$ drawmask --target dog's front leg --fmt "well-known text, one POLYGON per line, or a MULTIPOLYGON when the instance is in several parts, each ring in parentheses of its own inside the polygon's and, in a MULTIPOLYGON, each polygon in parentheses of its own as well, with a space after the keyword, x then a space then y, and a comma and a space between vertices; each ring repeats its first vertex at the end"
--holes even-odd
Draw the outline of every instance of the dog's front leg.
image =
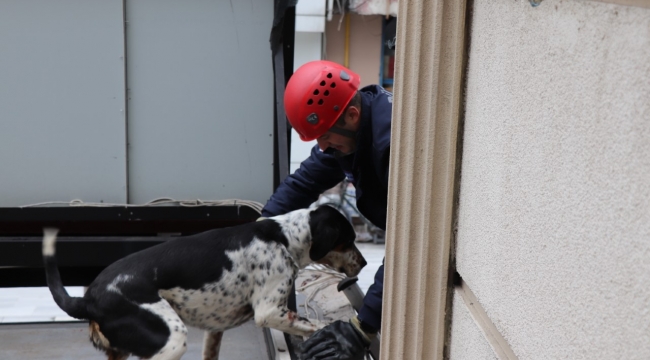
POLYGON ((303 336, 307 337, 327 325, 317 320, 310 320, 300 316, 295 312, 288 309, 285 305, 271 304, 260 304, 255 310, 255 323, 259 326, 272 328, 294 335, 303 336))
POLYGON ((220 347, 223 335, 223 332, 215 332, 205 331, 203 349, 203 360, 218 360, 219 356, 220 347))
POLYGON ((270 327, 293 335, 304 336, 309 336, 326 325, 317 320, 311 320, 301 317, 295 312, 288 309, 287 304, 298 269, 289 262, 289 256, 286 256, 286 263, 276 264, 267 267, 271 273, 260 271, 254 279, 256 286, 252 300, 252 305, 254 312, 254 317, 256 325, 263 327, 270 327))

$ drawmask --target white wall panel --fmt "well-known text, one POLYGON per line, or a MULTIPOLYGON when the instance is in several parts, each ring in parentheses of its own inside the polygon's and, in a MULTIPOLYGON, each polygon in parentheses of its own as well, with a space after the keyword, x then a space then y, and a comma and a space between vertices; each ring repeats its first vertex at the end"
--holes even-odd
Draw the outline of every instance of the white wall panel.
POLYGON ((129 121, 129 200, 134 203, 142 203, 160 197, 170 197, 178 199, 211 199, 240 198, 264 202, 272 193, 273 147, 273 74, 269 38, 273 14, 273 2, 268 1, 128 0, 127 5, 127 30, 129 121))
POLYGON ((9 207, 48 201, 68 201, 79 198, 85 201, 126 202, 124 39, 122 1, 78 0, 24 0, 20 1, 0 1, 0 170, 0 206, 9 207))

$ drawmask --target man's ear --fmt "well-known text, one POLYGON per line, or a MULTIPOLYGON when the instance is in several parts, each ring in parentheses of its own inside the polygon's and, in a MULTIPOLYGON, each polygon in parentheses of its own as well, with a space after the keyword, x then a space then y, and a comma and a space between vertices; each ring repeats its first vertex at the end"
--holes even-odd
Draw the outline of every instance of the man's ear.
POLYGON ((350 123, 356 130, 356 128, 360 120, 360 110, 355 106, 351 106, 346 109, 346 123, 350 123))
POLYGON ((336 245, 339 234, 339 229, 335 227, 322 224, 321 225, 312 227, 312 232, 311 245, 309 254, 312 261, 318 261, 327 255, 336 245))

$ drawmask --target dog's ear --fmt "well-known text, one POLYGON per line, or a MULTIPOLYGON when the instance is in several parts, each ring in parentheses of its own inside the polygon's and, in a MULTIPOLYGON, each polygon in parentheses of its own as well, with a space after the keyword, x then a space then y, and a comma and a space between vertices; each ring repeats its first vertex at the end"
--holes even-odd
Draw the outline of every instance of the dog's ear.
POLYGON ((338 228, 335 221, 333 221, 336 214, 340 214, 337 210, 329 206, 325 206, 321 205, 310 213, 310 217, 309 221, 311 236, 311 245, 309 254, 312 261, 318 261, 324 257, 336 246, 339 233, 338 228))
POLYGON ((321 205, 315 210, 311 212, 309 221, 312 239, 311 238, 310 258, 314 261, 320 260, 338 245, 352 242, 356 239, 356 234, 352 226, 345 216, 333 207, 326 205, 321 205))
POLYGON ((318 261, 327 255, 336 245, 336 241, 339 235, 338 229, 328 224, 322 223, 311 227, 312 233, 311 245, 309 254, 312 261, 318 261))

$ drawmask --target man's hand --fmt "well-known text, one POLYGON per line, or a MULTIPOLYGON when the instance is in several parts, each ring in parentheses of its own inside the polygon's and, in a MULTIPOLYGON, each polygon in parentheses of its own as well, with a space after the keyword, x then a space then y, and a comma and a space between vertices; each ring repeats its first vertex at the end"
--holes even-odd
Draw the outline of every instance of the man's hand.
POLYGON ((367 349, 374 335, 365 333, 361 329, 357 318, 353 318, 350 322, 337 321, 316 332, 299 347, 301 354, 299 357, 302 360, 363 360, 367 349))

